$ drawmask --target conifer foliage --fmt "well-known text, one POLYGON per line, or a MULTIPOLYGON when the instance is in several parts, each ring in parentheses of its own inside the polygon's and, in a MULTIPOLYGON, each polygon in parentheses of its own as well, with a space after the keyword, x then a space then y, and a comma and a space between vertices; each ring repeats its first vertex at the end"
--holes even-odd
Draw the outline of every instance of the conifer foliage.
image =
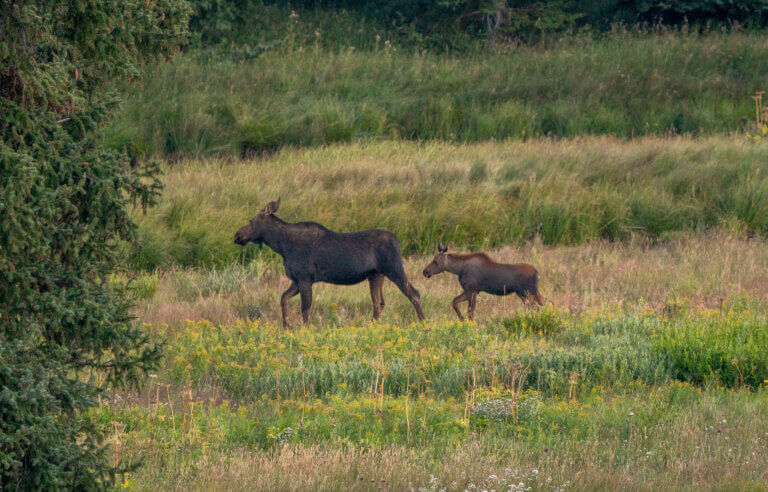
POLYGON ((134 228, 126 208, 132 201, 151 206, 159 189, 153 167, 131 165, 125 154, 102 147, 98 130, 118 101, 107 88, 113 80, 137 76, 139 64, 169 56, 186 40, 189 11, 185 0, 5 0, 0 3, 0 489, 101 488, 120 470, 104 450, 104 429, 86 413, 107 388, 138 382, 142 374, 158 365, 160 348, 128 314, 129 298, 126 286, 114 280, 121 242, 132 240, 134 228))

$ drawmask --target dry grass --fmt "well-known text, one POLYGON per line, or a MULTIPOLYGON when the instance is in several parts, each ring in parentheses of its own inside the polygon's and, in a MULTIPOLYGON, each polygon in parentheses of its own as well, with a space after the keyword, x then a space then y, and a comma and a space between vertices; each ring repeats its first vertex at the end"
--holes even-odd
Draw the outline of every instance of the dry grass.
POLYGON ((146 215, 136 214, 142 236, 131 259, 142 270, 175 266, 225 266, 259 257, 254 249, 243 250, 232 243, 234 232, 269 201, 281 196, 280 217, 290 222, 314 220, 340 232, 377 228, 393 231, 400 239, 405 253, 431 252, 440 239, 464 247, 490 249, 539 239, 546 244, 582 244, 602 239, 627 240, 634 234, 662 239, 681 231, 697 232, 718 228, 736 236, 768 233, 768 201, 764 199, 768 183, 764 163, 768 157, 768 146, 747 142, 743 137, 681 138, 646 138, 627 142, 605 136, 561 141, 543 139, 520 142, 489 142, 478 144, 421 143, 390 141, 308 149, 285 149, 266 159, 246 161, 211 160, 178 162, 168 168, 161 203, 146 215))
MULTIPOLYGON (((540 285, 547 301, 575 312, 643 302, 660 311, 669 303, 681 301, 718 309, 723 302, 736 296, 764 299, 768 294, 768 252, 762 240, 735 238, 725 234, 714 233, 709 235, 686 234, 662 244, 653 245, 643 239, 622 243, 599 242, 570 247, 552 247, 533 242, 521 247, 508 246, 490 253, 496 260, 508 262, 530 262, 540 270, 540 285)), ((236 265, 220 270, 177 269, 160 272, 151 277, 156 287, 154 295, 140 302, 136 310, 145 322, 179 326, 185 320, 208 320, 214 323, 231 323, 236 320, 260 316, 273 323, 279 323, 279 296, 290 284, 282 272, 282 265, 255 264, 247 268, 236 265)), ((367 283, 349 287, 320 284, 315 290, 312 321, 317 324, 359 322, 370 317, 372 313, 367 283)), ((405 261, 409 277, 421 293, 427 315, 434 319, 454 319, 449 301, 461 291, 455 276, 445 273, 427 280, 420 273, 431 257, 412 257, 405 261)), ((523 309, 522 304, 515 296, 500 298, 486 294, 479 297, 477 315, 480 322, 523 309)), ((409 303, 391 283, 386 283, 384 292, 387 304, 383 316, 386 322, 409 322, 415 319, 409 303)), ((298 297, 291 302, 291 313, 295 321, 298 317, 298 297)))
MULTIPOLYGON (((214 490, 458 490, 508 490, 511 482, 537 490, 608 490, 756 490, 768 481, 768 434, 765 390, 749 391, 694 390, 685 385, 686 396, 676 399, 674 390, 639 385, 635 388, 609 388, 599 397, 583 396, 582 401, 554 402, 543 425, 527 428, 512 439, 481 432, 473 433, 449 446, 426 447, 376 446, 335 438, 322 443, 296 442, 282 447, 263 449, 246 446, 223 430, 232 417, 215 413, 200 414, 195 425, 169 439, 151 417, 135 419, 140 429, 125 438, 124 454, 145 459, 145 464, 129 483, 137 489, 214 490)), ((764 300, 767 294, 768 251, 760 239, 737 239, 725 233, 705 235, 686 234, 657 245, 641 239, 622 243, 599 242, 569 247, 550 247, 536 242, 492 251, 494 258, 505 261, 531 261, 541 270, 541 287, 549 300, 574 311, 607 310, 643 302, 660 312, 675 302, 714 308, 741 297, 764 300)), ((279 322, 278 296, 289 284, 282 274, 282 266, 256 261, 245 267, 236 264, 221 270, 177 269, 144 276, 142 281, 156 290, 137 307, 147 322, 169 324, 172 330, 180 329, 183 319, 206 319, 225 325, 259 311, 268 322, 279 322)), ((316 287, 313 323, 326 325, 354 323, 371 317, 368 287, 364 284, 350 287, 324 285, 316 287)), ((455 277, 446 274, 427 280, 419 274, 430 257, 408 257, 407 272, 421 292, 429 318, 453 320, 449 300, 459 291, 455 277)), ((185 408, 185 398, 201 406, 216 405, 231 397, 212 381, 192 390, 181 380, 167 397, 179 413, 185 408)), ((478 322, 487 323, 523 307, 518 299, 486 296, 479 297, 478 322)), ((387 284, 384 321, 403 324, 415 320, 411 306, 393 286, 387 284)), ((131 422, 137 405, 151 414, 158 390, 150 388, 147 393, 123 399, 131 422)), ((292 301, 292 319, 298 322, 298 301, 292 301)))

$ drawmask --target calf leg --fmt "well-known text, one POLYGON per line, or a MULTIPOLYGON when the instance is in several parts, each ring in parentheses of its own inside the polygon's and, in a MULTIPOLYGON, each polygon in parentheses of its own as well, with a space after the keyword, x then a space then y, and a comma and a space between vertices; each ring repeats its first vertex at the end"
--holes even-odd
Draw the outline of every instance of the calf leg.
POLYGON ((282 294, 281 298, 282 322, 284 328, 290 328, 289 324, 287 320, 288 315, 287 312, 287 301, 292 298, 299 293, 299 288, 296 282, 292 282, 289 288, 282 294))
POLYGON ((478 294, 477 292, 474 292, 469 295, 468 304, 468 318, 471 322, 474 318, 475 309, 476 305, 476 302, 478 294))
POLYGON ((382 290, 382 285, 384 280, 383 276, 378 274, 369 278, 370 290, 373 306, 373 316, 374 320, 378 319, 384 307, 384 302, 382 290))
POLYGON ((302 317, 304 324, 308 324, 309 320, 309 316, 312 303, 312 284, 308 282, 304 283, 300 283, 298 287, 301 298, 301 311, 302 317))
POLYGON ((464 321, 464 318, 459 308, 459 304, 469 299, 467 292, 462 292, 461 294, 454 298, 452 302, 452 306, 461 321, 464 321))

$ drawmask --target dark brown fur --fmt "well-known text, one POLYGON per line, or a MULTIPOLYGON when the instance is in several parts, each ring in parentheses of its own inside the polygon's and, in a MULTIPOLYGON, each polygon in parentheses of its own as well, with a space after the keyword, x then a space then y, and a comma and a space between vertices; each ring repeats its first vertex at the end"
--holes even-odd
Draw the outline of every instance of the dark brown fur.
POLYGON ((385 278, 389 278, 413 304, 420 321, 424 319, 419 293, 409 282, 404 271, 398 239, 392 233, 381 230, 372 230, 350 233, 336 233, 315 222, 286 223, 274 215, 279 206, 279 200, 270 203, 246 225, 236 232, 234 242, 243 246, 250 242, 266 244, 283 258, 286 274, 293 284, 282 294, 281 301, 283 325, 287 327, 287 300, 300 293, 302 318, 307 324, 312 301, 312 285, 318 281, 342 285, 353 285, 368 279, 370 285, 374 319, 378 319, 384 307, 382 287, 385 278))
POLYGON ((531 264, 506 264, 494 262, 486 253, 455 254, 447 253, 447 248, 440 243, 438 247, 438 253, 430 264, 424 269, 423 274, 427 278, 445 271, 456 274, 464 291, 452 301, 452 305, 460 320, 464 318, 458 306, 461 302, 468 301, 468 319, 473 320, 477 296, 479 292, 485 292, 501 296, 516 293, 526 305, 541 305, 543 301, 538 289, 538 272, 531 264))

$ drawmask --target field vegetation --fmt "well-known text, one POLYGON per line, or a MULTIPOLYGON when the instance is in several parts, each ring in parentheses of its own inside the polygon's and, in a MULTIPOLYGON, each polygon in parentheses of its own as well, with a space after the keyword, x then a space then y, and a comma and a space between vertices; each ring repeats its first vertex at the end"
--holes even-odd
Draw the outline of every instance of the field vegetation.
POLYGON ((768 62, 768 6, 762 1, 423 0, 419 2, 162 0, 121 6, 75 1, 52 11, 40 2, 11 2, 0 17, 0 107, 10 120, 0 126, 0 223, 0 489, 244 490, 513 490, 764 489, 768 481, 768 263, 768 146, 768 109, 761 107, 768 62), (309 325, 298 325, 298 298, 290 302, 294 330, 278 328, 280 295, 288 286, 279 257, 268 248, 233 245, 233 234, 269 201, 280 198, 285 221, 316 221, 341 232, 380 227, 399 236, 408 276, 420 291, 428 320, 417 323, 410 303, 387 281, 383 316, 373 323, 369 286, 317 286, 309 325), (457 322, 449 302, 460 290, 453 275, 421 276, 441 240, 462 252, 484 250, 500 262, 532 262, 539 270, 544 307, 527 310, 517 298, 480 295, 475 322, 457 322))
POLYGON ((627 141, 606 137, 565 140, 544 139, 459 145, 450 143, 389 141, 304 149, 284 149, 272 157, 239 161, 217 158, 167 164, 162 202, 146 214, 136 214, 141 240, 130 252, 129 263, 140 269, 179 267, 218 267, 276 261, 277 256, 251 247, 244 250, 233 243, 234 233, 270 200, 282 197, 280 216, 290 222, 313 220, 340 231, 381 228, 394 232, 400 239, 405 253, 432 253, 440 240, 459 248, 490 249, 537 240, 548 245, 574 245, 600 240, 625 241, 637 236, 658 242, 682 232, 701 232, 718 229, 739 237, 768 233, 768 177, 764 163, 768 158, 768 149, 742 137, 646 138, 627 141))
POLYGON ((93 415, 112 425, 115 458, 145 464, 124 483, 129 488, 236 488, 401 490, 406 489, 550 489, 756 486, 766 480, 764 464, 768 428, 764 424, 768 374, 764 282, 751 276, 767 259, 759 242, 716 236, 704 238, 688 237, 663 246, 599 244, 566 248, 535 246, 493 252, 498 258, 536 261, 547 274, 541 282, 553 305, 529 312, 515 299, 480 298, 478 322, 456 323, 448 305, 458 286, 449 276, 430 281, 415 277, 422 258, 409 261, 409 272, 424 295, 428 322, 414 323, 408 304, 392 287, 384 288, 388 305, 381 323, 372 323, 366 286, 318 288, 312 326, 286 331, 278 327, 277 298, 283 285, 269 269, 261 276, 244 273, 247 283, 228 282, 225 272, 181 271, 143 277, 142 283, 156 287, 140 307, 152 322, 145 327, 168 341, 166 365, 141 393, 120 393, 104 403, 93 415), (201 289, 183 303, 173 299, 183 284, 201 289), (724 257, 724 264, 712 264, 711 257, 724 257))
POLYGON ((760 33, 711 31, 703 33, 663 28, 657 31, 618 30, 599 36, 588 32, 527 45, 500 47, 491 53, 487 47, 444 53, 402 47, 367 30, 373 46, 365 50, 356 49, 351 36, 348 45, 338 42, 331 48, 312 40, 282 44, 253 59, 234 61, 226 55, 191 54, 145 71, 141 85, 128 93, 121 112, 107 130, 107 141, 117 148, 128 148, 135 154, 199 157, 218 154, 244 156, 268 154, 286 145, 302 146, 375 139, 437 139, 467 142, 494 139, 525 139, 538 136, 569 137, 606 134, 626 138, 649 135, 729 133, 742 130, 753 114, 752 93, 765 89, 764 75, 768 69, 768 42, 760 33))
MULTIPOLYGON (((128 488, 433 490, 520 489, 755 488, 765 483, 768 334, 765 304, 768 255, 763 245, 763 144, 740 136, 621 139, 606 137, 472 143, 386 141, 280 151, 272 156, 242 161, 220 158, 167 163, 162 203, 144 215, 136 214, 141 242, 129 253, 137 294, 135 309, 149 331, 166 341, 166 361, 142 392, 117 392, 92 414, 113 429, 110 440, 116 461, 144 464, 122 482, 128 488), (280 217, 290 221, 315 220, 342 231, 375 226, 396 230, 404 243, 407 273, 421 293, 428 322, 416 323, 410 304, 390 283, 385 285, 386 306, 380 323, 372 323, 368 286, 317 286, 310 327, 279 328, 279 296, 288 285, 277 257, 270 250, 231 245, 234 231, 269 200, 282 196, 280 217), (539 268, 546 305, 539 311, 526 310, 517 298, 479 297, 477 322, 457 323, 449 302, 459 291, 455 277, 445 274, 429 280, 420 275, 439 239, 454 241, 460 250, 484 249, 501 262, 531 262, 539 268)), ((289 313, 298 322, 297 300, 289 313)))
MULTIPOLYGON (((603 241, 580 246, 552 247, 533 242, 517 247, 509 246, 488 252, 495 260, 512 263, 524 261, 534 263, 541 272, 541 285, 547 302, 576 314, 586 311, 612 310, 641 303, 659 313, 684 306, 701 306, 719 311, 728 299, 761 299, 768 294, 768 253, 760 239, 738 239, 719 232, 705 235, 685 234, 657 245, 644 240, 614 243, 603 241)), ((136 283, 138 296, 136 310, 146 322, 156 325, 165 324, 174 330, 183 327, 186 320, 206 320, 216 324, 228 325, 237 321, 258 320, 278 324, 280 319, 279 296, 290 285, 279 263, 257 259, 243 265, 237 263, 224 267, 200 268, 174 268, 138 273, 136 283)), ((315 292, 313 307, 313 323, 318 326, 331 325, 360 324, 370 320, 372 309, 367 284, 354 287, 319 285, 315 292)), ((420 273, 432 257, 416 255, 405 260, 407 275, 422 294, 422 301, 431 319, 451 321, 456 318, 449 301, 461 291, 454 276, 445 274, 426 280, 420 273)), ((382 323, 406 326, 415 320, 410 304, 393 285, 386 283, 384 292, 387 306, 382 315, 382 323)), ((498 298, 480 295, 477 315, 480 323, 490 322, 521 307, 520 301, 514 297, 498 298)), ((295 321, 300 320, 297 300, 292 312, 295 321)))
MULTIPOLYGON (((128 489, 423 490, 758 489, 765 486, 768 430, 768 253, 763 242, 768 229, 768 154, 751 95, 763 88, 768 48, 764 35, 729 22, 729 28, 685 24, 685 17, 707 22, 708 2, 672 6, 650 1, 645 11, 616 10, 614 20, 660 20, 651 28, 589 23, 608 14, 583 2, 530 2, 531 12, 547 7, 547 24, 521 24, 486 33, 484 18, 448 23, 474 2, 434 3, 418 16, 380 2, 371 8, 388 22, 375 22, 351 3, 336 0, 327 10, 244 3, 249 9, 195 3, 192 48, 168 65, 145 67, 141 86, 131 91, 103 136, 110 147, 127 150, 138 161, 160 158, 165 189, 156 208, 133 211, 139 241, 122 249, 126 268, 110 277, 115 284, 131 278, 135 288, 134 311, 149 334, 165 343, 166 357, 142 390, 113 391, 89 415, 112 430, 108 441, 116 463, 143 464, 120 482, 128 489), (374 323, 368 286, 316 286, 310 326, 279 329, 279 296, 288 286, 279 257, 269 250, 233 245, 233 233, 269 201, 282 198, 279 216, 289 222, 313 220, 339 231, 385 228, 400 237, 408 276, 421 292, 427 321, 416 322, 410 303, 389 283, 384 286, 386 309, 374 323), (531 262, 540 270, 545 307, 529 311, 515 298, 479 297, 476 322, 457 323, 449 302, 460 290, 454 276, 421 277, 440 240, 460 251, 484 250, 503 262, 531 262)), ((748 18, 762 26, 762 6, 750 4, 748 18)), ((292 321, 299 322, 298 299, 289 303, 292 321)))

